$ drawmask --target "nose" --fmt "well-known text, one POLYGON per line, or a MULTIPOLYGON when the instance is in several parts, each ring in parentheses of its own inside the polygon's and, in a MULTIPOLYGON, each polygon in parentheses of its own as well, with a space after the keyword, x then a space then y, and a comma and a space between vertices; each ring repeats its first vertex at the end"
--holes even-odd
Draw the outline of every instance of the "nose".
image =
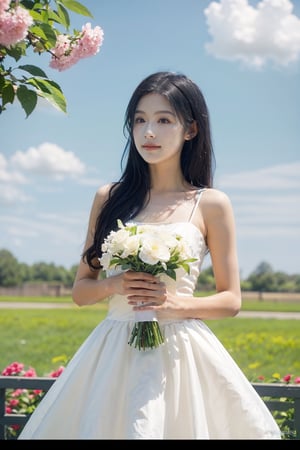
POLYGON ((155 137, 155 133, 154 133, 152 128, 149 123, 145 128, 145 132, 144 136, 147 140, 147 138, 151 138, 155 137))

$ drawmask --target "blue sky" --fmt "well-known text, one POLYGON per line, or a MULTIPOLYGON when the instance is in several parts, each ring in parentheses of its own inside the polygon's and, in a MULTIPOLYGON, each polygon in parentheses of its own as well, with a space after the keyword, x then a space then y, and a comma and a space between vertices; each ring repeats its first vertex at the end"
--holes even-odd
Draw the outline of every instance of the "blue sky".
MULTIPOLYGON (((215 187, 225 191, 231 197, 236 219, 238 253, 242 278, 246 277, 263 261, 270 263, 274 270, 292 274, 300 272, 300 12, 300 2, 296 0, 218 0, 152 0, 148 2, 133 0, 81 0, 94 16, 93 20, 72 14, 72 27, 79 28, 88 21, 104 30, 104 41, 99 53, 62 72, 50 69, 48 55, 23 58, 20 64, 35 64, 43 68, 49 77, 60 85, 67 99, 68 111, 65 115, 42 101, 27 119, 19 104, 12 104, 0 117, 0 248, 9 250, 19 261, 30 264, 42 261, 68 267, 78 263, 85 237, 89 213, 95 192, 100 185, 117 179, 120 173, 120 160, 125 142, 122 129, 124 115, 128 100, 137 84, 150 73, 162 70, 178 71, 187 74, 200 86, 206 98, 210 112, 214 147, 216 158, 215 187)), ((207 258, 204 268, 211 263, 207 258)))

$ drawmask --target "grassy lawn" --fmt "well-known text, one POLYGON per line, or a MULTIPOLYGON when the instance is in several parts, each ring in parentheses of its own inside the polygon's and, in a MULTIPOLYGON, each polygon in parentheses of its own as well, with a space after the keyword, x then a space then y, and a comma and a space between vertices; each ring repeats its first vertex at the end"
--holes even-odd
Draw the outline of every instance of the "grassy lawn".
MULTIPOLYGON (((271 311, 294 312, 300 312, 300 301, 290 301, 286 300, 284 294, 282 294, 282 300, 267 300, 259 301, 255 299, 243 299, 242 308, 243 311, 271 311)), ((12 302, 10 303, 19 302, 24 303, 28 302, 33 303, 41 303, 70 304, 70 306, 74 306, 71 296, 60 297, 46 296, 37 297, 37 296, 30 297, 22 296, 23 297, 15 296, 0 296, 0 302, 12 302)), ((97 306, 102 307, 108 303, 104 302, 97 306)), ((206 294, 201 293, 201 297, 206 294)))
MULTIPOLYGON (((79 308, 73 304, 70 297, 57 298, 53 297, 0 297, 0 302, 35 302, 68 303, 69 307, 57 309, 12 309, 6 308, 0 310, 0 337, 1 341, 0 358, 0 371, 13 361, 23 362, 26 366, 30 366, 35 368, 39 376, 43 376, 56 369, 61 365, 65 365, 88 335, 106 315, 107 307, 107 302, 96 305, 79 308)), ((296 320, 258 319, 247 318, 230 318, 221 320, 205 321, 221 341, 250 380, 255 380, 258 376, 262 375, 269 379, 277 372, 281 377, 289 373, 295 376, 300 376, 300 322, 296 320)), ((300 312, 300 302, 280 302, 244 300, 242 310, 300 312)))

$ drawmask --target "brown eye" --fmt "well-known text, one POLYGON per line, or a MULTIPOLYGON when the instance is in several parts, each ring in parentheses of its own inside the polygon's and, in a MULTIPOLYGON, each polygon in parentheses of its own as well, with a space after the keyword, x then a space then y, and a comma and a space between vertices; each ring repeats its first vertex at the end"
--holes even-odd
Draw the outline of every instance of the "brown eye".
POLYGON ((144 119, 140 117, 136 117, 134 123, 138 123, 136 124, 140 123, 144 123, 144 119))

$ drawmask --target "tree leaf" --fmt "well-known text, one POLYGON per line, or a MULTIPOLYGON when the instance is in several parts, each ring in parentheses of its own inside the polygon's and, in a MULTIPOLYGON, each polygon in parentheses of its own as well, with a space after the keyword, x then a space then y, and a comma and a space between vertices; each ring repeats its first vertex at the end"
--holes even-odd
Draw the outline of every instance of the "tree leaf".
POLYGON ((39 94, 43 97, 49 101, 52 105, 60 110, 65 113, 67 112, 66 106, 67 108, 66 100, 64 96, 62 94, 54 92, 50 94, 45 92, 41 93, 43 94, 39 94))
POLYGON ((66 8, 72 11, 81 15, 86 16, 93 18, 92 14, 91 13, 85 6, 78 2, 74 0, 57 0, 57 3, 60 4, 64 5, 66 8))
POLYGON ((50 49, 54 47, 56 43, 57 37, 56 33, 55 32, 50 25, 45 23, 41 23, 41 24, 30 27, 30 31, 35 37, 40 38, 45 49, 50 49))
POLYGON ((8 79, 7 81, 6 79, 5 84, 2 90, 2 106, 3 106, 8 103, 13 103, 15 97, 15 93, 13 85, 8 79))
POLYGON ((59 16, 62 24, 64 24, 67 30, 69 30, 70 24, 70 19, 68 11, 60 4, 58 4, 58 8, 57 13, 59 16))
POLYGON ((20 69, 30 73, 32 75, 41 77, 48 78, 46 74, 43 70, 38 67, 34 65, 22 65, 17 68, 20 69))
POLYGON ((58 84, 51 80, 38 78, 32 78, 27 80, 27 83, 37 88, 39 95, 47 99, 54 106, 66 113, 67 112, 66 107, 66 100, 61 89, 58 84))
POLYGON ((67 10, 60 5, 58 5, 58 11, 49 11, 49 20, 53 20, 55 22, 60 24, 66 28, 68 30, 70 25, 70 21, 69 16, 67 10))
POLYGON ((20 85, 17 90, 17 91, 16 95, 20 102, 22 107, 24 110, 26 114, 26 118, 30 115, 36 106, 37 102, 37 94, 33 90, 29 90, 26 86, 22 85, 20 85))
POLYGON ((15 59, 15 61, 17 61, 23 56, 26 54, 26 46, 25 42, 19 42, 19 43, 12 47, 6 49, 6 54, 15 59))

